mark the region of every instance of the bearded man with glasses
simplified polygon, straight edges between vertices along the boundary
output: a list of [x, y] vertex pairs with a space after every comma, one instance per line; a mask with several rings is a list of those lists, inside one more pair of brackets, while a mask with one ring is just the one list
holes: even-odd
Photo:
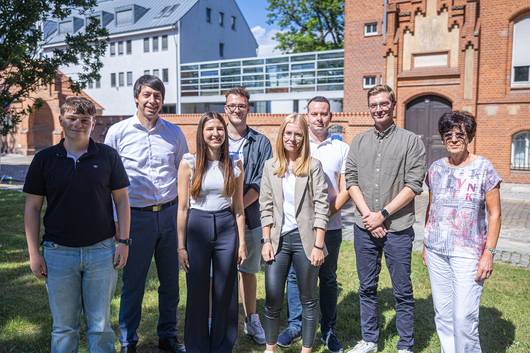
[[379, 334], [377, 304], [377, 288], [383, 252], [390, 273], [396, 305], [396, 326], [400, 338], [397, 345], [398, 353], [411, 353], [413, 348], [414, 300], [411, 279], [411, 255], [414, 233], [412, 226], [415, 220], [414, 201], [415, 196], [421, 193], [425, 170], [425, 148], [421, 138], [414, 133], [396, 126], [393, 119], [395, 104], [395, 95], [388, 85], [378, 85], [368, 90], [368, 106], [374, 122], [374, 128], [356, 136], [351, 143], [345, 171], [346, 187], [357, 208], [354, 229], [354, 243], [359, 281], [360, 317], [362, 339], [347, 353], [362, 353], [377, 352]]

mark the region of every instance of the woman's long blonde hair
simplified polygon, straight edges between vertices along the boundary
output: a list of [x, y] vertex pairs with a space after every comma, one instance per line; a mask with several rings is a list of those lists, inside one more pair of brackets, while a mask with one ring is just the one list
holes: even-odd
[[293, 169], [293, 174], [297, 176], [308, 176], [310, 169], [310, 150], [308, 126], [305, 115], [296, 113], [294, 113], [287, 116], [280, 127], [276, 140], [275, 147], [275, 155], [276, 169], [274, 170], [274, 174], [283, 178], [288, 169], [288, 163], [284, 147], [283, 137], [287, 124], [297, 124], [302, 129], [303, 135], [303, 139], [299, 148], [299, 154]]

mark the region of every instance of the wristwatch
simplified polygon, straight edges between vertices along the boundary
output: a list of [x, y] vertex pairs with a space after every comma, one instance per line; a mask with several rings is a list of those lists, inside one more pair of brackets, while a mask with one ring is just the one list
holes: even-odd
[[384, 208], [383, 207], [380, 211], [385, 220], [390, 216], [389, 212]]
[[491, 256], [495, 256], [497, 254], [498, 250], [494, 248], [487, 248], [487, 250], [493, 255]]
[[266, 243], [271, 243], [271, 239], [269, 238], [265, 239], [267, 238], [261, 238], [261, 243], [262, 245]]
[[128, 238], [126, 239], [117, 239], [116, 242], [128, 246], [132, 243], [132, 239]]

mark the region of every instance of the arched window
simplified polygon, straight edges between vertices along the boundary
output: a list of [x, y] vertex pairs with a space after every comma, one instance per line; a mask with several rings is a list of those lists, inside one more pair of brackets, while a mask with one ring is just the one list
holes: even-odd
[[515, 170], [530, 170], [530, 131], [524, 131], [513, 135], [512, 140], [511, 168]]
[[514, 23], [513, 30], [513, 40], [512, 63], [512, 86], [525, 86], [530, 85], [530, 46], [528, 41], [530, 37], [530, 13]]

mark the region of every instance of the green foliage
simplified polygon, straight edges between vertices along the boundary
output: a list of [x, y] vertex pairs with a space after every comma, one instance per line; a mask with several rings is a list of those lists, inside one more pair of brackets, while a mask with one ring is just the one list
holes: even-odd
[[0, 134], [6, 135], [13, 130], [17, 123], [34, 109], [39, 107], [40, 102], [36, 101], [33, 108], [23, 110], [17, 109], [17, 103], [29, 96], [31, 92], [42, 86], [53, 82], [58, 69], [62, 66], [73, 65], [79, 65], [81, 69], [76, 80], [70, 79], [70, 86], [74, 92], [78, 92], [85, 87], [89, 80], [96, 80], [100, 78], [98, 73], [103, 65], [100, 59], [106, 49], [108, 32], [100, 26], [98, 21], [90, 16], [83, 31], [73, 34], [65, 34], [65, 45], [54, 50], [52, 55], [44, 55], [41, 49], [46, 40], [43, 28], [47, 20], [53, 20], [58, 23], [70, 16], [74, 10], [79, 11], [78, 17], [84, 17], [90, 14], [90, 9], [96, 5], [97, 0], [0, 0], [0, 104]]
[[323, 50], [338, 49], [343, 47], [344, 34], [344, 0], [268, 0], [268, 23], [278, 25], [282, 31], [276, 34], [274, 38], [279, 42], [277, 48], [286, 53], [292, 53]]

